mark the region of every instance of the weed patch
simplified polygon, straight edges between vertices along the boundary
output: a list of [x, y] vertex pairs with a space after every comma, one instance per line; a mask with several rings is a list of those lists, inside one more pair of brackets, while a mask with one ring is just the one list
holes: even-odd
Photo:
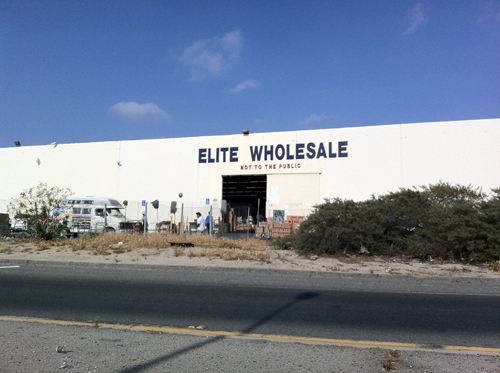
[[93, 319], [88, 321], [91, 325], [95, 327], [99, 327], [100, 325], [100, 321], [99, 317], [94, 317]]
[[407, 367], [408, 365], [402, 361], [389, 359], [390, 360], [383, 360], [382, 362], [382, 366], [385, 371], [394, 371], [400, 368]]
[[495, 262], [494, 262], [490, 264], [490, 268], [491, 270], [496, 272], [500, 272], [500, 260]]
[[5, 247], [0, 249], [0, 253], [6, 254], [10, 254], [14, 252], [13, 251], [11, 247]]

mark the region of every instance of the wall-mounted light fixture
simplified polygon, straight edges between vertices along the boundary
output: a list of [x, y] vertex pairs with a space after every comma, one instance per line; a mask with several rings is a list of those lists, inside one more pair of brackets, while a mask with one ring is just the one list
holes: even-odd
[[243, 129], [242, 132], [244, 136], [249, 135], [249, 130], [247, 129]]
[[40, 158], [37, 157], [36, 162], [39, 166], [41, 162]]
[[14, 141], [14, 143], [17, 147], [21, 146], [21, 143], [18, 141]]
[[116, 160], [116, 162], [118, 166], [122, 166], [122, 163], [118, 160]]

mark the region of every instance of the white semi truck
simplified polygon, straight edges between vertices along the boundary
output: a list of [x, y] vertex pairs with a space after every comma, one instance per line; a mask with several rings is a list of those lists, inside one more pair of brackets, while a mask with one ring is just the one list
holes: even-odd
[[54, 215], [61, 221], [66, 220], [69, 228], [70, 232], [74, 234], [90, 232], [117, 231], [119, 230], [120, 223], [125, 222], [125, 218], [123, 214], [124, 207], [121, 203], [114, 199], [106, 197], [99, 197], [89, 196], [83, 197], [73, 196], [62, 200], [59, 208], [54, 211]]

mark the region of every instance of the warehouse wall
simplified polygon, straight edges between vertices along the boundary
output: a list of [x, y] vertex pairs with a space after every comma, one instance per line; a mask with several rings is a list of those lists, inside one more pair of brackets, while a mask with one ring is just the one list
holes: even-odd
[[[332, 129], [230, 135], [184, 138], [69, 144], [12, 147], [0, 149], [0, 212], [4, 212], [7, 201], [17, 197], [21, 191], [46, 181], [50, 186], [69, 187], [78, 195], [108, 196], [123, 200], [136, 201], [157, 199], [166, 204], [173, 200], [208, 210], [207, 198], [210, 204], [220, 202], [223, 175], [268, 174], [268, 208], [291, 210], [307, 209], [326, 198], [340, 197], [360, 200], [400, 188], [436, 183], [442, 181], [482, 187], [485, 191], [500, 186], [500, 119], [481, 120], [390, 125]], [[177, 197], [183, 192], [182, 201]]]

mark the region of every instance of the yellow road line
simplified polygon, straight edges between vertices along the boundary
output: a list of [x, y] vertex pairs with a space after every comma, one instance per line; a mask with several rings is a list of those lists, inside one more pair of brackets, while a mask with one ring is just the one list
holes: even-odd
[[192, 328], [179, 328], [159, 326], [141, 325], [111, 324], [102, 323], [92, 321], [84, 322], [57, 320], [28, 317], [0, 316], [0, 320], [9, 321], [28, 322], [50, 324], [81, 326], [90, 327], [97, 325], [101, 328], [110, 328], [143, 331], [148, 331], [172, 333], [182, 333], [221, 336], [253, 338], [286, 341], [296, 341], [344, 345], [354, 345], [376, 347], [396, 348], [419, 349], [428, 349], [436, 351], [465, 351], [489, 353], [500, 353], [500, 348], [458, 346], [436, 345], [409, 343], [355, 340], [292, 336], [286, 335], [258, 334], [238, 332], [214, 331]]

